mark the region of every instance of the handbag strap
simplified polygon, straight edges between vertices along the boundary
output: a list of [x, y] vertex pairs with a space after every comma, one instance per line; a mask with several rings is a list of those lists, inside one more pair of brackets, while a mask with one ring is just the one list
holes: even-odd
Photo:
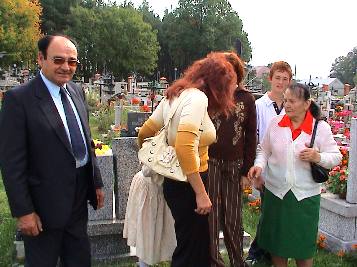
[[[163, 128], [167, 128], [173, 117], [182, 101], [184, 94], [185, 96], [187, 92], [184, 92], [187, 90], [183, 90], [185, 91], [182, 91], [177, 100], [173, 102], [173, 104], [170, 108], [169, 114], [168, 116], [168, 120], [165, 124]], [[166, 97], [165, 100], [166, 101], [168, 101]]]
[[312, 148], [314, 143], [317, 130], [318, 120], [316, 120], [314, 126], [311, 139], [310, 146], [308, 147]]

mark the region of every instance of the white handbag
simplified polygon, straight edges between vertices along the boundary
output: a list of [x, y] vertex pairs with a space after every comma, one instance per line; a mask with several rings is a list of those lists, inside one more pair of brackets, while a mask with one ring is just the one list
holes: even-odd
[[[170, 108], [169, 117], [164, 127], [160, 130], [156, 136], [145, 139], [141, 149], [138, 152], [138, 157], [141, 162], [145, 165], [150, 168], [155, 172], [165, 177], [178, 181], [187, 182], [187, 177], [182, 171], [181, 167], [177, 158], [176, 152], [174, 147], [168, 145], [168, 130], [171, 120], [182, 101], [185, 90], [180, 95], [178, 100], [174, 102], [174, 105]], [[166, 98], [162, 101], [168, 101]]]

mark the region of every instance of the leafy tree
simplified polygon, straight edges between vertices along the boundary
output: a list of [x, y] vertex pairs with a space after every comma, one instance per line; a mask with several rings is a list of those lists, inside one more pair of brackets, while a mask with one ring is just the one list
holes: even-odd
[[163, 34], [168, 46], [168, 51], [174, 65], [181, 71], [191, 64], [193, 60], [203, 57], [212, 51], [223, 50], [233, 50], [235, 42], [238, 37], [242, 41], [243, 53], [242, 57], [248, 62], [251, 57], [251, 48], [247, 33], [242, 29], [243, 25], [241, 20], [236, 12], [232, 8], [227, 0], [180, 0], [178, 3], [178, 8], [171, 13], [166, 13], [163, 19]]
[[355, 47], [355, 48], [346, 55], [348, 56], [341, 56], [335, 59], [335, 61], [332, 65], [332, 67], [330, 73], [330, 77], [332, 77], [340, 79], [343, 83], [347, 83], [353, 86], [356, 85], [356, 81], [354, 81], [354, 78], [356, 74], [357, 68], [357, 47]]
[[80, 6], [87, 8], [91, 8], [90, 9], [97, 7], [104, 7], [106, 5], [103, 0], [82, 0], [80, 4]]
[[[143, 0], [138, 10], [143, 16], [143, 20], [151, 25], [154, 30], [156, 30], [158, 40], [160, 48], [158, 55], [158, 66], [156, 70], [155, 74], [150, 77], [152, 80], [157, 79], [160, 72], [160, 76], [164, 76], [170, 80], [174, 80], [174, 68], [170, 54], [168, 48], [168, 43], [166, 38], [163, 32], [163, 23], [159, 16], [152, 9], [147, 0]], [[167, 18], [168, 12], [166, 9], [165, 14], [166, 14], [164, 18]]]
[[[43, 11], [41, 18], [42, 23], [41, 24], [41, 29], [44, 34], [62, 33], [70, 27], [73, 17], [71, 14], [71, 8], [76, 6], [83, 1], [80, 0], [40, 0]], [[82, 2], [88, 2], [87, 0]]]
[[23, 61], [27, 63], [35, 58], [36, 54], [36, 45], [41, 33], [39, 28], [41, 9], [38, 0], [0, 0], [0, 51], [4, 51], [8, 54], [0, 61], [2, 65]]
[[152, 9], [147, 0], [143, 0], [141, 5], [139, 6], [138, 10], [143, 16], [143, 21], [151, 25], [154, 30], [159, 30], [161, 27], [162, 23], [160, 18]]
[[95, 72], [98, 66], [99, 56], [98, 41], [100, 37], [100, 29], [98, 28], [100, 17], [98, 13], [96, 8], [85, 8], [81, 6], [76, 6], [78, 7], [72, 9], [73, 19], [73, 26], [69, 28], [66, 32], [69, 36], [73, 37], [78, 43], [78, 48], [79, 58], [81, 63], [78, 69], [77, 74], [84, 76], [86, 80]]
[[144, 22], [141, 14], [130, 6], [123, 7], [111, 6], [105, 6], [92, 9], [88, 9], [81, 7], [76, 7], [72, 11], [76, 18], [73, 21], [73, 26], [66, 32], [75, 38], [79, 44], [79, 56], [82, 63], [80, 71], [87, 77], [96, 71], [103, 72], [111, 72], [117, 77], [125, 77], [132, 71], [146, 75], [151, 74], [156, 67], [157, 59], [157, 55], [159, 48], [156, 36], [150, 25]]
[[116, 74], [126, 75], [132, 71], [146, 75], [152, 73], [156, 67], [157, 61], [157, 54], [159, 50], [156, 33], [154, 32], [149, 24], [144, 22], [141, 14], [132, 7], [129, 6], [124, 8], [112, 7], [103, 10], [102, 18], [99, 27], [102, 31], [99, 43], [101, 54], [101, 58], [105, 61], [105, 65]]

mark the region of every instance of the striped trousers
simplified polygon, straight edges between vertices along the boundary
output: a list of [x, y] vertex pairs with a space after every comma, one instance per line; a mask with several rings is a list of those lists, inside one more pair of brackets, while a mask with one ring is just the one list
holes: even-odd
[[212, 210], [209, 215], [210, 245], [211, 263], [211, 267], [225, 267], [224, 262], [219, 252], [219, 232], [221, 228], [223, 231], [225, 244], [230, 260], [231, 266], [236, 267], [244, 266], [243, 259], [243, 237], [242, 214], [242, 193], [240, 183], [240, 170], [242, 165], [242, 161], [227, 161], [210, 158], [207, 183], [207, 191], [212, 203]]

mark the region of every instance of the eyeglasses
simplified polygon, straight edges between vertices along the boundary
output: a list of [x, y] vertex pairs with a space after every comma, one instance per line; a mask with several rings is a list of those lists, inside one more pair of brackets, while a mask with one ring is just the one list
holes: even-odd
[[65, 63], [66, 62], [67, 62], [69, 66], [74, 67], [75, 67], [80, 63], [78, 59], [72, 59], [74, 58], [66, 59], [62, 57], [53, 57], [52, 59], [54, 63], [55, 64], [57, 65], [61, 65]]

